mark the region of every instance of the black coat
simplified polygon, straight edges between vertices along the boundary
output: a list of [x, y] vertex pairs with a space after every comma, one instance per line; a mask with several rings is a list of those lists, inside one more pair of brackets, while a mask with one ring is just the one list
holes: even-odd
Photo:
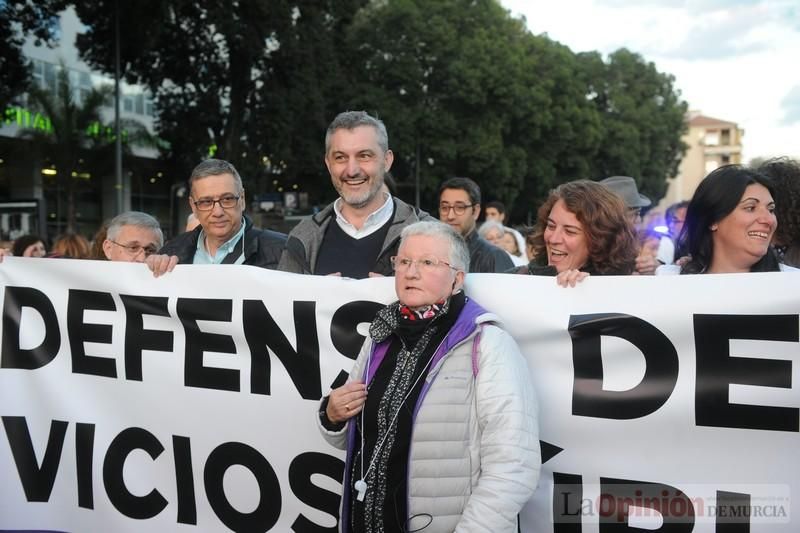
[[[285, 234], [269, 230], [256, 229], [249, 218], [244, 217], [245, 231], [242, 238], [243, 244], [243, 251], [245, 258], [243, 264], [276, 270], [287, 238]], [[202, 228], [199, 226], [193, 230], [179, 235], [167, 242], [158, 253], [178, 256], [180, 264], [192, 264], [197, 248], [197, 243]]]
[[478, 235], [478, 231], [474, 230], [466, 237], [466, 240], [470, 254], [470, 263], [469, 272], [474, 273], [502, 273], [511, 269], [515, 266], [508, 253], [498, 247], [493, 245]]

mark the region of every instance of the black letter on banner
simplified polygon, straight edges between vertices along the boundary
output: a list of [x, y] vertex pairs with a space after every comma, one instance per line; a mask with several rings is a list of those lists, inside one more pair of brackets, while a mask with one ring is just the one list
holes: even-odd
[[111, 502], [118, 511], [128, 517], [136, 519], [149, 519], [160, 513], [167, 506], [167, 500], [155, 489], [151, 490], [146, 496], [137, 496], [131, 493], [125, 485], [123, 473], [125, 461], [130, 453], [138, 448], [149, 454], [152, 459], [156, 459], [165, 449], [153, 434], [141, 428], [126, 428], [112, 440], [105, 457], [103, 468], [103, 476], [105, 488]]
[[[717, 491], [716, 518], [716, 525], [715, 533], [750, 533], [751, 499], [750, 494], [721, 491]], [[777, 506], [780, 502], [772, 502]]]
[[126, 311], [125, 348], [125, 377], [129, 380], [142, 381], [142, 351], [147, 350], [169, 352], [173, 352], [173, 333], [169, 331], [143, 329], [143, 315], [148, 315], [169, 317], [167, 297], [155, 297], [120, 295], [122, 301]]
[[[36, 289], [25, 287], [10, 287], [5, 287], [2, 324], [3, 328], [2, 339], [2, 352], [0, 368], [29, 369], [37, 369], [47, 364], [54, 359], [60, 348], [60, 333], [57, 318], [53, 305], [44, 293]], [[36, 310], [44, 321], [45, 333], [43, 342], [37, 347], [24, 350], [20, 348], [20, 331], [22, 311], [22, 307], [28, 307]]]
[[788, 360], [758, 359], [730, 356], [729, 339], [743, 339], [798, 342], [798, 315], [694, 315], [697, 375], [696, 394], [696, 424], [704, 426], [786, 431], [797, 432], [800, 418], [798, 408], [734, 404], [729, 403], [729, 384], [737, 384], [787, 388], [792, 388], [792, 363]]
[[116, 378], [117, 376], [115, 359], [86, 355], [84, 342], [111, 344], [112, 340], [112, 325], [90, 324], [84, 323], [84, 310], [116, 311], [116, 307], [111, 295], [104, 292], [77, 290], [72, 289], [69, 293], [69, 298], [67, 314], [67, 323], [73, 368], [73, 372], [84, 374]]
[[338, 530], [340, 495], [318, 487], [311, 482], [311, 475], [316, 474], [322, 474], [338, 482], [342, 480], [344, 468], [344, 462], [337, 458], [326, 454], [315, 452], [307, 452], [297, 456], [291, 463], [289, 470], [289, 478], [291, 490], [299, 500], [311, 507], [331, 515], [337, 519], [337, 525], [329, 528], [318, 525], [300, 513], [292, 525], [292, 531], [305, 533], [320, 532], [334, 533]]
[[553, 472], [553, 495], [552, 499], [553, 525], [553, 533], [582, 533], [582, 507], [583, 501], [582, 479], [580, 475], [558, 473]]
[[78, 506], [84, 508], [93, 509], [93, 460], [95, 424], [76, 423], [76, 467], [78, 494]]
[[[662, 515], [663, 522], [660, 528], [653, 530], [662, 533], [689, 533], [693, 531], [695, 519], [695, 513], [692, 501], [680, 490], [671, 486], [658, 483], [600, 477], [601, 485], [599, 523], [599, 533], [614, 533], [630, 531], [642, 531], [642, 529], [630, 526], [630, 507], [653, 509]], [[644, 516], [652, 516], [651, 513]]]
[[[221, 445], [213, 450], [206, 461], [204, 473], [204, 483], [209, 503], [217, 516], [227, 527], [236, 532], [248, 533], [255, 532], [266, 532], [274, 526], [280, 516], [281, 504], [281, 494], [279, 481], [269, 462], [255, 449], [242, 443], [230, 442]], [[229, 467], [234, 465], [241, 465], [248, 469], [254, 476], [259, 486], [260, 496], [258, 505], [252, 513], [241, 513], [232, 506], [225, 495], [223, 481], [225, 473]]]
[[[648, 415], [656, 411], [666, 402], [673, 390], [678, 378], [678, 357], [675, 348], [666, 336], [652, 325], [634, 316], [608, 313], [600, 314], [574, 315], [570, 317], [569, 332], [572, 339], [574, 372], [572, 414], [582, 416], [613, 419], [632, 419]], [[646, 367], [644, 376], [639, 384], [627, 391], [613, 391], [603, 390], [603, 369], [601, 353], [601, 336], [612, 336], [624, 339], [636, 346], [644, 355]]]
[[197, 519], [196, 504], [190, 441], [189, 437], [173, 436], [173, 453], [175, 462], [177, 494], [178, 500], [178, 512], [177, 519], [178, 523], [197, 525]]
[[322, 396], [319, 357], [319, 345], [316, 326], [315, 309], [315, 302], [311, 301], [306, 302], [298, 301], [294, 302], [294, 317], [297, 351], [295, 351], [262, 302], [258, 300], [245, 300], [243, 304], [244, 332], [252, 357], [251, 380], [251, 392], [259, 394], [270, 394], [270, 350], [274, 352], [285, 368], [302, 398], [317, 400]]
[[[365, 339], [356, 329], [359, 324], [372, 322], [377, 312], [384, 305], [371, 301], [352, 301], [337, 309], [332, 318], [330, 332], [333, 345], [340, 353], [351, 359], [356, 359]], [[332, 389], [344, 384], [348, 376], [349, 369], [340, 373], [331, 385]]]
[[58, 469], [68, 424], [68, 422], [52, 420], [46, 448], [42, 462], [40, 467], [37, 461], [32, 441], [25, 417], [3, 416], [2, 420], [7, 436], [9, 444], [26, 497], [29, 502], [47, 502], [51, 494]]
[[186, 352], [185, 359], [185, 385], [187, 386], [239, 392], [240, 388], [239, 371], [235, 369], [229, 369], [209, 367], [204, 366], [203, 361], [204, 352], [213, 352], [235, 354], [236, 348], [233, 338], [227, 335], [202, 332], [196, 321], [207, 321], [230, 322], [232, 315], [232, 300], [179, 298], [177, 302], [177, 312], [185, 331]]

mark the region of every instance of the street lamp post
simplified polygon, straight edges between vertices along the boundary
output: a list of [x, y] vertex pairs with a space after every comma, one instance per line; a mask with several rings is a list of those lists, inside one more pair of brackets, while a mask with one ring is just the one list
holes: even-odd
[[170, 190], [170, 224], [171, 236], [173, 237], [179, 233], [181, 233], [175, 230], [181, 226], [176, 219], [177, 215], [176, 204], [176, 199], [185, 197], [187, 191], [185, 185], [179, 182], [171, 185]]
[[418, 139], [416, 145], [415, 170], [415, 206], [418, 211], [420, 208], [420, 175], [421, 153], [420, 143]]
[[122, 161], [122, 150], [120, 124], [120, 35], [119, 12], [119, 1], [115, 0], [114, 8], [115, 10], [115, 101], [114, 105], [115, 111], [114, 117], [115, 139], [115, 170], [116, 200], [117, 214], [124, 212], [124, 195]]

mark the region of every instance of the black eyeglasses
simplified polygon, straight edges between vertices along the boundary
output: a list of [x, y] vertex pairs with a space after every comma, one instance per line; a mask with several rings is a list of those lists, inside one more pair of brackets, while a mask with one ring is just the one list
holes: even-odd
[[203, 198], [198, 200], [192, 200], [196, 208], [201, 211], [208, 211], [212, 210], [217, 202], [224, 209], [230, 209], [236, 206], [242, 195], [226, 195], [216, 200]]
[[155, 254], [158, 250], [154, 245], [143, 246], [136, 244], [128, 245], [117, 242], [111, 239], [106, 239], [110, 242], [125, 249], [127, 253], [133, 257], [137, 256], [140, 252], [144, 251], [145, 258]]
[[467, 204], [461, 203], [449, 204], [444, 202], [439, 204], [439, 211], [441, 215], [447, 215], [451, 209], [453, 210], [456, 215], [462, 215], [465, 213], [466, 209], [472, 207], [477, 204]]

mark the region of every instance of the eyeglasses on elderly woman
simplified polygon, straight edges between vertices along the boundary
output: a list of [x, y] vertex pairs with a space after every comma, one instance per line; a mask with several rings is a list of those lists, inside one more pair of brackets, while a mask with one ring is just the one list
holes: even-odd
[[397, 272], [404, 272], [411, 268], [412, 265], [415, 265], [419, 271], [426, 272], [434, 271], [440, 266], [445, 266], [456, 271], [460, 270], [449, 263], [433, 256], [426, 256], [416, 260], [402, 256], [392, 256], [390, 259], [393, 269]]

